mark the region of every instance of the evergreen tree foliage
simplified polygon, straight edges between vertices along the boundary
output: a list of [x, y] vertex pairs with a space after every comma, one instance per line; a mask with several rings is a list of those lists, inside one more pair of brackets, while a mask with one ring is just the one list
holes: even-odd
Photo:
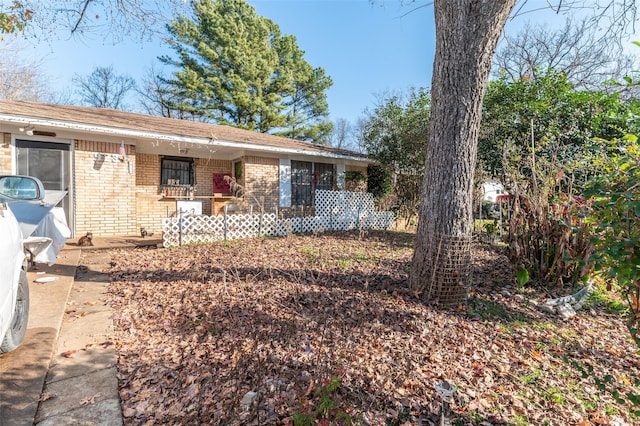
[[386, 175], [392, 176], [394, 200], [389, 200], [398, 210], [398, 215], [403, 217], [408, 221], [416, 215], [419, 205], [422, 182], [424, 177], [425, 155], [429, 131], [429, 116], [431, 108], [431, 93], [425, 89], [411, 89], [406, 97], [395, 95], [386, 98], [362, 121], [359, 145], [384, 169]]
[[304, 60], [304, 53], [298, 46], [294, 36], [282, 35], [277, 24], [261, 16], [244, 0], [199, 0], [193, 2], [193, 16], [178, 16], [168, 27], [170, 37], [168, 42], [177, 54], [177, 58], [161, 57], [160, 61], [178, 68], [169, 82], [173, 93], [179, 100], [171, 108], [191, 114], [193, 118], [263, 132], [272, 132], [303, 140], [322, 141], [328, 137], [332, 125], [327, 121], [328, 109], [325, 92], [333, 83], [322, 68], [313, 68]]
[[580, 191], [582, 185], [593, 173], [591, 162], [586, 160], [594, 138], [612, 139], [637, 130], [629, 116], [637, 110], [637, 101], [622, 101], [617, 94], [609, 94], [596, 91], [576, 90], [563, 72], [549, 70], [545, 73], [539, 73], [536, 79], [525, 78], [514, 82], [504, 78], [490, 82], [483, 104], [483, 115], [480, 133], [478, 158], [488, 176], [496, 177], [506, 184], [513, 180], [528, 179], [532, 176], [528, 160], [534, 154], [537, 161], [562, 165], [564, 172], [574, 176], [574, 189]]
[[379, 165], [369, 165], [367, 168], [367, 191], [373, 194], [377, 198], [381, 198], [388, 194], [392, 191], [392, 186], [391, 175], [387, 169]]
[[283, 98], [282, 106], [285, 106], [286, 122], [285, 128], [277, 133], [283, 136], [301, 140], [312, 141], [324, 144], [328, 143], [334, 126], [328, 119], [328, 105], [325, 93], [332, 85], [332, 79], [326, 75], [324, 68], [313, 68], [303, 59], [304, 52], [298, 48], [295, 37], [289, 35], [283, 37], [278, 45], [281, 61], [288, 70], [287, 81], [291, 83], [286, 89], [286, 94]]

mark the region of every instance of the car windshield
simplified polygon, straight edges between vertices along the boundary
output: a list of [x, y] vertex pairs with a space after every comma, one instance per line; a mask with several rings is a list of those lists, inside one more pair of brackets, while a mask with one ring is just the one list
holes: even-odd
[[40, 195], [39, 192], [39, 188], [36, 181], [30, 178], [19, 176], [2, 176], [0, 179], [0, 197], [8, 199], [19, 200], [31, 200], [38, 199]]

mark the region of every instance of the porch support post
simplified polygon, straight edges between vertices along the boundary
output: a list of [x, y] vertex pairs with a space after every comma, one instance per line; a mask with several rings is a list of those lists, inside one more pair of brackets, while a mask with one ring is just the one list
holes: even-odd
[[279, 207], [283, 208], [287, 208], [291, 207], [291, 159], [280, 159], [279, 170]]

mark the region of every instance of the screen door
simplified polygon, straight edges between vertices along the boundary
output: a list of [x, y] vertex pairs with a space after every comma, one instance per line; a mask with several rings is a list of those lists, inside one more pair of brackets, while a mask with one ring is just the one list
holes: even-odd
[[60, 202], [59, 206], [63, 207], [69, 228], [73, 229], [71, 206], [70, 181], [70, 145], [63, 143], [44, 142], [27, 140], [16, 140], [16, 155], [17, 173], [21, 175], [26, 175], [36, 177], [42, 181], [45, 190], [63, 190], [68, 192], [65, 198]]

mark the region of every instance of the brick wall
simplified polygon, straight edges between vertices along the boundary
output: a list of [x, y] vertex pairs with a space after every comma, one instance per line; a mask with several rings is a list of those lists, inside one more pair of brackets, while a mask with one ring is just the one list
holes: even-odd
[[156, 236], [160, 236], [162, 232], [162, 219], [175, 212], [175, 200], [171, 199], [163, 199], [160, 190], [160, 156], [152, 154], [143, 154], [137, 153], [136, 158], [135, 179], [136, 201], [136, 227], [138, 233], [140, 227], [144, 227], [148, 232], [153, 232]]
[[11, 139], [11, 134], [7, 133], [0, 133], [0, 174], [10, 174], [12, 170], [11, 169], [11, 145], [10, 147]]
[[254, 210], [256, 209], [260, 210], [259, 205], [263, 205], [265, 212], [275, 212], [279, 203], [279, 159], [251, 156], [246, 156], [244, 159], [244, 174], [245, 196], [245, 202], [254, 206]]
[[[201, 158], [196, 160], [196, 180], [197, 184], [196, 197], [213, 197], [213, 173], [222, 173], [232, 175], [232, 161]], [[215, 200], [215, 211], [212, 211], [212, 207], [211, 198], [203, 198], [203, 214], [211, 215], [214, 214], [219, 214], [224, 202], [220, 200]]]
[[[142, 226], [159, 237], [162, 232], [162, 219], [176, 212], [176, 199], [162, 196], [160, 182], [160, 155], [136, 153], [135, 146], [127, 145], [124, 161], [120, 161], [118, 153], [119, 143], [76, 140], [73, 163], [74, 174], [75, 216], [76, 235], [80, 236], [90, 231], [99, 236], [138, 235]], [[245, 207], [252, 204], [255, 212], [263, 205], [266, 212], [276, 211], [279, 203], [279, 159], [246, 155], [242, 158], [244, 173], [241, 182], [245, 189]], [[214, 207], [211, 200], [213, 196], [212, 173], [223, 173], [233, 175], [233, 161], [201, 158], [195, 160], [197, 188], [195, 198], [203, 201], [203, 214], [220, 214], [224, 205], [238, 200], [216, 199]], [[11, 135], [3, 132], [0, 136], [0, 173], [11, 173]], [[347, 167], [346, 170], [359, 170], [366, 174], [366, 167]], [[366, 190], [366, 184], [357, 190]]]
[[118, 154], [119, 144], [78, 140], [75, 144], [74, 169], [75, 175], [74, 183], [76, 235], [80, 236], [90, 231], [97, 235], [132, 235], [140, 231], [136, 229], [135, 175], [129, 173], [129, 161], [135, 162], [135, 146], [126, 146], [126, 155], [124, 161], [120, 161]]
[[196, 160], [196, 177], [197, 187], [196, 196], [213, 196], [213, 181], [212, 177], [213, 173], [217, 173], [232, 174], [232, 162], [225, 160], [207, 159], [201, 158]]

